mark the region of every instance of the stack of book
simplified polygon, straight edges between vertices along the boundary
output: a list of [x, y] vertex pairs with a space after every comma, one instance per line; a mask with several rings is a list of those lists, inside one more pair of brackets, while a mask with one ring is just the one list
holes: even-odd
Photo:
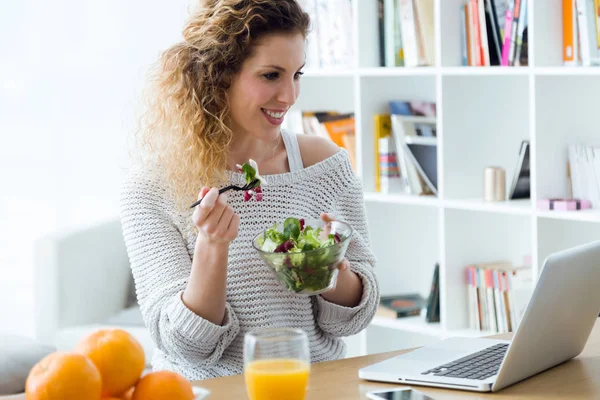
[[563, 60], [565, 66], [574, 66], [581, 65], [585, 66], [600, 65], [600, 0], [562, 0], [563, 16]]
[[390, 114], [378, 114], [374, 116], [375, 180], [375, 191], [385, 193], [395, 193], [419, 195], [437, 195], [437, 149], [436, 110], [435, 103], [419, 101], [398, 101], [390, 101]]
[[470, 265], [465, 268], [468, 294], [468, 304], [470, 328], [476, 330], [481, 331], [502, 333], [515, 331], [531, 293], [531, 267], [514, 268], [510, 262], [496, 262], [485, 264]]
[[378, 21], [379, 32], [380, 66], [391, 67], [405, 66], [410, 67], [435, 65], [435, 51], [434, 42], [435, 38], [434, 21], [434, 0], [378, 0], [379, 22]]
[[394, 319], [412, 316], [419, 316], [426, 303], [424, 298], [419, 293], [412, 293], [410, 294], [403, 294], [384, 296], [380, 296], [380, 303], [376, 315], [377, 316]]
[[426, 300], [420, 294], [416, 293], [381, 296], [380, 301], [376, 315], [382, 317], [394, 319], [413, 316], [421, 316], [428, 323], [440, 322], [440, 295], [439, 272], [439, 264], [436, 263], [429, 294]]
[[383, 193], [397, 193], [401, 192], [403, 188], [401, 178], [399, 165], [395, 143], [391, 133], [391, 119], [389, 114], [379, 114], [374, 116], [375, 128], [375, 154], [377, 155], [375, 179], [375, 191]]
[[528, 64], [527, 37], [527, 0], [468, 0], [461, 8], [460, 16], [461, 20], [461, 56], [462, 66], [516, 66]]

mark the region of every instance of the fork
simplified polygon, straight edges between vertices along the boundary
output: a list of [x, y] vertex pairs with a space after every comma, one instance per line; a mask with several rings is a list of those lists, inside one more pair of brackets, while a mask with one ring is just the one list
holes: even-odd
[[[241, 187], [240, 186], [232, 185], [222, 188], [219, 191], [219, 195], [230, 190], [239, 191], [246, 191], [251, 189], [255, 187], [259, 181], [257, 178], [249, 183]], [[202, 199], [201, 199], [191, 205], [190, 208], [194, 208], [195, 207], [201, 203]]]

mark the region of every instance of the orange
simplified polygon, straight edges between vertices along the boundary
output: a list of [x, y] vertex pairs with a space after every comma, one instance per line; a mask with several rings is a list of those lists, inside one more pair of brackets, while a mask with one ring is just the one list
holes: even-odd
[[162, 400], [166, 399], [173, 400], [194, 400], [194, 396], [191, 383], [181, 375], [177, 373], [169, 371], [156, 371], [148, 374], [143, 377], [136, 386], [133, 395], [132, 400]]
[[63, 352], [54, 352], [39, 361], [30, 371], [26, 383], [26, 400], [62, 400], [67, 399], [90, 400], [100, 400], [102, 383], [100, 373], [93, 363], [83, 355]]
[[121, 329], [108, 328], [98, 330], [81, 340], [75, 347], [74, 352], [87, 356], [97, 367], [102, 377], [102, 396], [107, 397], [118, 397], [133, 386], [139, 379], [145, 367], [145, 358], [143, 349], [137, 340], [129, 333]]

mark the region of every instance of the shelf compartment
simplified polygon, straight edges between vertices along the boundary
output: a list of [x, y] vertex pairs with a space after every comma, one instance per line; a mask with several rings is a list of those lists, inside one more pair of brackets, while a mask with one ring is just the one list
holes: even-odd
[[480, 212], [474, 212], [470, 210], [461, 210], [445, 209], [444, 214], [445, 256], [441, 285], [444, 290], [441, 297], [447, 301], [442, 302], [441, 314], [445, 329], [449, 331], [468, 328], [469, 324], [468, 300], [465, 267], [472, 264], [502, 261], [507, 261], [516, 266], [522, 265], [525, 257], [532, 254], [532, 224], [533, 218], [529, 215], [510, 215], [498, 213]]
[[560, 219], [541, 218], [537, 220], [538, 240], [538, 277], [542, 269], [545, 259], [552, 253], [594, 241], [597, 241], [600, 237], [600, 226], [599, 222], [579, 221]]
[[443, 117], [442, 121], [443, 143], [443, 192], [446, 199], [476, 198], [482, 196], [484, 184], [484, 169], [489, 166], [503, 167], [506, 172], [507, 195], [517, 164], [521, 140], [530, 140], [529, 76], [443, 76], [442, 81], [442, 101]]
[[418, 100], [432, 102], [436, 102], [436, 78], [432, 76], [394, 76], [390, 77], [376, 76], [360, 77], [360, 93], [359, 104], [361, 117], [359, 125], [361, 142], [358, 147], [364, 160], [362, 172], [362, 177], [366, 191], [375, 191], [375, 163], [378, 158], [374, 153], [374, 115], [379, 114], [389, 114], [389, 100]]
[[600, 91], [600, 75], [596, 76], [549, 76], [535, 77], [535, 92], [536, 105], [535, 114], [536, 136], [536, 167], [536, 187], [537, 199], [552, 198], [568, 198], [572, 196], [567, 172], [568, 154], [568, 144], [583, 144], [600, 146], [600, 137], [598, 127], [598, 106], [597, 95]]
[[425, 299], [429, 295], [435, 264], [440, 260], [439, 245], [439, 209], [431, 207], [414, 205], [399, 207], [395, 204], [367, 202], [366, 209], [369, 222], [369, 229], [370, 243], [377, 260], [375, 270], [380, 286], [380, 292], [382, 296], [403, 293], [420, 293]]

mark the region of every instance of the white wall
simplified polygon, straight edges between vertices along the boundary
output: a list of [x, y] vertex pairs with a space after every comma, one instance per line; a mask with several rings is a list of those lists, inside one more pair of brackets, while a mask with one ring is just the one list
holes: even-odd
[[135, 125], [135, 113], [146, 69], [166, 47], [180, 38], [188, 7], [188, 0], [126, 0], [59, 0], [48, 2], [37, 0], [4, 1], [0, 7], [0, 331], [11, 331], [29, 335], [33, 333], [32, 277], [34, 240], [41, 235], [117, 215], [119, 185], [129, 161], [127, 147]]

